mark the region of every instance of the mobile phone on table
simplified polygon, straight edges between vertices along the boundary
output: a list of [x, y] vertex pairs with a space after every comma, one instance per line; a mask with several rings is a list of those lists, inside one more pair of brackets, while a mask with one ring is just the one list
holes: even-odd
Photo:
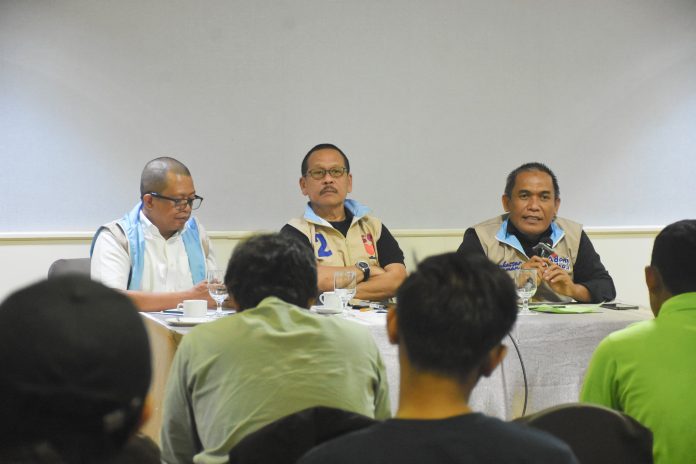
[[639, 309], [638, 305], [627, 304], [623, 303], [604, 303], [599, 306], [608, 309], [616, 310], [620, 310]]

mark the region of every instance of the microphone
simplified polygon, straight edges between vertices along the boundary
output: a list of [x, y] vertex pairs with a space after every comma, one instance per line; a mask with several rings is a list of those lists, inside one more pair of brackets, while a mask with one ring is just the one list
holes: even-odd
[[539, 257], [544, 258], [548, 258], [554, 255], [556, 251], [552, 247], [553, 243], [549, 237], [545, 237], [536, 245], [532, 249]]

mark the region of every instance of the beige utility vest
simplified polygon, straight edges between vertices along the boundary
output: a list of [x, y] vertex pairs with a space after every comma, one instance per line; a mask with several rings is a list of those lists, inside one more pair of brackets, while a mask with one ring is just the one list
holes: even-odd
[[[525, 262], [529, 260], [518, 240], [512, 235], [507, 235], [507, 213], [473, 226], [486, 255], [493, 262], [497, 264], [505, 271], [515, 271]], [[576, 261], [582, 230], [582, 225], [564, 218], [556, 218], [552, 224], [552, 238], [555, 255], [549, 258], [573, 277], [573, 268]], [[547, 283], [542, 282], [533, 299], [541, 301], [570, 301], [569, 297], [555, 293]]]
[[382, 226], [381, 221], [370, 215], [366, 215], [359, 218], [354, 216], [346, 237], [339, 231], [334, 228], [326, 220], [320, 223], [312, 219], [302, 218], [291, 219], [288, 224], [299, 230], [309, 239], [313, 246], [315, 256], [319, 265], [334, 266], [351, 266], [360, 261], [365, 261], [371, 266], [380, 266], [377, 251], [377, 242], [380, 237]]

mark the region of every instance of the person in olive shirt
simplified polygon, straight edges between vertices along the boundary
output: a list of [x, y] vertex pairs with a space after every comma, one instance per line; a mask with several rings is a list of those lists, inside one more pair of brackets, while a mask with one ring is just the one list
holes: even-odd
[[354, 200], [345, 198], [352, 190], [352, 176], [348, 159], [339, 148], [331, 144], [321, 144], [312, 148], [305, 156], [301, 164], [301, 177], [299, 182], [302, 193], [309, 198], [303, 217], [292, 219], [281, 229], [281, 233], [298, 238], [313, 251], [318, 264], [318, 287], [320, 291], [332, 291], [334, 287], [333, 275], [340, 270], [356, 271], [358, 281], [356, 298], [367, 300], [385, 300], [393, 297], [398, 287], [406, 276], [403, 253], [393, 236], [377, 217], [371, 214], [370, 209]]
[[[613, 300], [616, 296], [613, 280], [603, 265], [591, 242], [580, 224], [557, 216], [560, 203], [560, 189], [555, 175], [545, 164], [533, 162], [522, 165], [508, 175], [502, 202], [505, 214], [497, 216], [466, 230], [463, 241], [457, 252], [465, 254], [476, 253], [485, 255], [504, 270], [513, 271], [522, 268], [533, 268], [538, 270], [540, 285], [535, 296], [536, 300], [559, 301], [599, 302]], [[543, 258], [535, 248], [540, 243], [545, 243], [554, 250], [552, 255]]]
[[382, 420], [391, 416], [386, 369], [371, 332], [365, 327], [342, 318], [313, 314], [307, 309], [316, 299], [316, 262], [311, 252], [295, 239], [278, 234], [257, 235], [236, 246], [227, 267], [225, 282], [230, 295], [240, 308], [237, 314], [197, 326], [183, 337], [174, 357], [165, 393], [161, 434], [162, 462], [168, 464], [182, 463], [219, 464], [228, 462], [228, 452], [247, 435], [284, 416], [318, 405], [341, 409]]

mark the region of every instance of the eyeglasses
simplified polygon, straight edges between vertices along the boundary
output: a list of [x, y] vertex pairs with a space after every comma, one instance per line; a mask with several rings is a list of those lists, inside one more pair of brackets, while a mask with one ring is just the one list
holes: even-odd
[[347, 171], [346, 166], [341, 168], [321, 169], [312, 169], [307, 171], [306, 175], [310, 176], [316, 180], [320, 180], [324, 178], [328, 172], [332, 178], [339, 178], [343, 176]]
[[197, 195], [192, 198], [180, 199], [168, 197], [160, 194], [156, 192], [149, 192], [150, 195], [156, 198], [171, 201], [176, 209], [183, 210], [188, 206], [193, 210], [198, 209], [201, 205], [203, 198]]

